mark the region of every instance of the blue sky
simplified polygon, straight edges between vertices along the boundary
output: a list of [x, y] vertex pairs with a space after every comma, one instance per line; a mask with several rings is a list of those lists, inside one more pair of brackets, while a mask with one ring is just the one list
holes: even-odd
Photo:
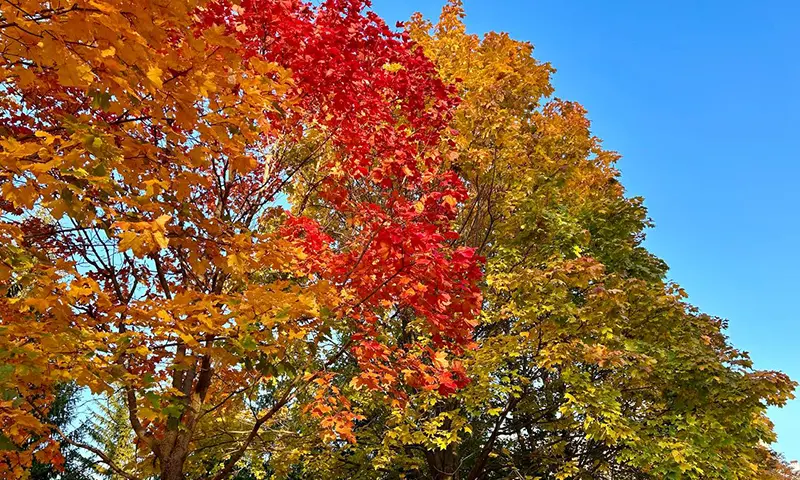
[[[758, 368], [782, 370], [800, 380], [799, 284], [800, 257], [794, 249], [800, 239], [800, 130], [800, 27], [800, 2], [793, 0], [742, 1], [738, 0], [671, 1], [521, 0], [465, 0], [468, 27], [472, 32], [507, 31], [516, 39], [532, 41], [537, 59], [551, 62], [558, 71], [554, 79], [558, 97], [578, 101], [588, 108], [595, 133], [605, 140], [606, 147], [622, 153], [623, 182], [631, 195], [643, 195], [657, 227], [649, 232], [647, 246], [671, 266], [669, 277], [688, 289], [691, 301], [706, 312], [730, 319], [729, 333], [735, 346], [750, 352]], [[800, 459], [800, 399], [782, 409], [769, 412], [780, 438], [776, 447], [790, 459]], [[392, 24], [420, 10], [427, 18], [436, 18], [444, 0], [374, 0], [374, 9]]]

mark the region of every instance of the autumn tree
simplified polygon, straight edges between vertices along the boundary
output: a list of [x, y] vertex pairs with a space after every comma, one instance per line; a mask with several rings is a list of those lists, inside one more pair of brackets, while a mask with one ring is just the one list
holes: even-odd
[[553, 97], [552, 66], [534, 60], [531, 45], [491, 32], [482, 39], [466, 33], [460, 1], [451, 1], [435, 26], [418, 15], [405, 27], [436, 65], [444, 81], [456, 85], [462, 98], [443, 148], [456, 153], [448, 157], [471, 193], [457, 216], [458, 244], [472, 247], [487, 258], [483, 309], [474, 338], [479, 347], [466, 353], [464, 365], [472, 383], [450, 396], [418, 389], [403, 408], [391, 408], [364, 394], [360, 398], [366, 418], [357, 428], [358, 445], [319, 445], [301, 464], [314, 478], [559, 479], [766, 478], [778, 470], [766, 445], [776, 439], [765, 414], [767, 405], [782, 405], [791, 397], [794, 383], [781, 373], [755, 370], [747, 354], [732, 347], [724, 334], [725, 322], [692, 308], [681, 288], [664, 280], [667, 266], [643, 247], [644, 231], [650, 224], [640, 198], [627, 198], [614, 165], [619, 156], [603, 148], [579, 104]]
[[[467, 384], [463, 368], [440, 360], [469, 346], [479, 304], [479, 260], [471, 247], [453, 245], [452, 222], [468, 192], [443, 160], [442, 135], [457, 99], [430, 62], [405, 34], [395, 34], [359, 0], [328, 0], [317, 6], [297, 0], [55, 0], [9, 0], [0, 5], [0, 107], [0, 391], [0, 476], [26, 477], [33, 459], [59, 464], [59, 441], [78, 448], [119, 478], [228, 478], [238, 471], [253, 447], [270, 445], [270, 426], [291, 406], [314, 418], [326, 441], [353, 441], [352, 426], [360, 417], [338, 385], [331, 366], [346, 356], [358, 366], [347, 384], [400, 402], [409, 388], [448, 394]], [[140, 461], [122, 465], [98, 442], [76, 440], [46, 419], [53, 406], [53, 386], [67, 381], [89, 389], [93, 395], [122, 395]], [[416, 318], [413, 342], [393, 337], [402, 313]], [[296, 186], [298, 171], [318, 172], [313, 185]], [[205, 452], [214, 450], [216, 461], [199, 473]]]
[[[436, 26], [416, 15], [398, 34], [367, 8], [366, 0], [185, 0], [174, 2], [143, 0], [10, 0], [1, 4], [0, 173], [0, 477], [30, 476], [34, 464], [62, 468], [62, 452], [80, 451], [109, 478], [329, 478], [542, 479], [791, 478], [786, 463], [766, 447], [775, 437], [764, 409], [790, 399], [795, 384], [780, 373], [755, 370], [746, 353], [733, 349], [724, 333], [726, 323], [692, 307], [680, 287], [665, 280], [666, 265], [641, 245], [650, 222], [640, 199], [626, 196], [615, 167], [618, 155], [603, 148], [579, 104], [553, 97], [552, 67], [533, 58], [531, 45], [494, 32], [481, 39], [466, 32], [460, 1], [450, 1]], [[95, 431], [78, 438], [57, 422], [62, 385], [75, 385], [108, 402], [89, 419]]]
[[800, 479], [800, 470], [796, 461], [792, 462], [788, 462], [784, 456], [772, 450], [766, 448], [762, 450], [763, 458], [760, 464], [760, 469], [758, 473], [760, 477], [766, 480], [796, 480]]

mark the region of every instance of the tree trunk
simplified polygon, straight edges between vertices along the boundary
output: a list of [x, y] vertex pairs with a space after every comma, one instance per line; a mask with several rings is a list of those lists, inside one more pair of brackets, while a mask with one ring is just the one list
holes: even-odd
[[184, 475], [183, 471], [184, 463], [184, 459], [177, 457], [170, 457], [164, 461], [161, 467], [161, 480], [184, 480]]
[[447, 449], [434, 451], [426, 451], [425, 454], [431, 477], [434, 480], [459, 480], [458, 466], [459, 464], [457, 456], [454, 451], [453, 445], [449, 445]]

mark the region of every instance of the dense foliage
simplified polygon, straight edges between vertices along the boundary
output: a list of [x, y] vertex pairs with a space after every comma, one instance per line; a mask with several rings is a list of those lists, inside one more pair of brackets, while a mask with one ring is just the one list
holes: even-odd
[[[461, 3], [452, 0], [435, 26], [417, 15], [398, 34], [368, 9], [366, 0], [328, 0], [318, 4], [294, 0], [9, 0], [0, 5], [0, 241], [0, 476], [47, 478], [51, 469], [112, 479], [336, 478], [535, 479], [790, 478], [790, 471], [768, 446], [775, 438], [765, 408], [790, 400], [795, 384], [781, 373], [755, 370], [746, 354], [729, 345], [724, 321], [693, 309], [680, 287], [665, 280], [666, 265], [641, 246], [649, 221], [641, 199], [626, 197], [613, 164], [619, 156], [602, 148], [579, 104], [552, 97], [551, 66], [534, 60], [531, 46], [494, 32], [481, 39], [465, 32]], [[80, 399], [92, 413], [58, 414]]]

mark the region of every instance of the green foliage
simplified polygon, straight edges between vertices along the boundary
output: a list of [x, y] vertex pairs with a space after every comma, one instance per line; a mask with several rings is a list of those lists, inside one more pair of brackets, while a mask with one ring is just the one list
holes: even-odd
[[[70, 431], [69, 435], [71, 439], [79, 441], [87, 434], [84, 425], [75, 426], [80, 420], [77, 409], [80, 399], [80, 389], [73, 383], [64, 383], [56, 386], [54, 398], [46, 416], [47, 422], [63, 430]], [[30, 473], [31, 480], [89, 480], [93, 478], [90, 474], [90, 462], [84, 458], [79, 450], [68, 444], [61, 444], [60, 453], [64, 459], [62, 472], [53, 463], [43, 463], [34, 458]]]
[[[87, 436], [91, 439], [91, 443], [104, 451], [116, 465], [131, 465], [136, 458], [136, 450], [134, 433], [128, 422], [128, 411], [120, 394], [105, 396], [99, 401], [87, 422]], [[124, 478], [101, 464], [95, 467], [96, 475], [107, 480], [120, 480]]]

